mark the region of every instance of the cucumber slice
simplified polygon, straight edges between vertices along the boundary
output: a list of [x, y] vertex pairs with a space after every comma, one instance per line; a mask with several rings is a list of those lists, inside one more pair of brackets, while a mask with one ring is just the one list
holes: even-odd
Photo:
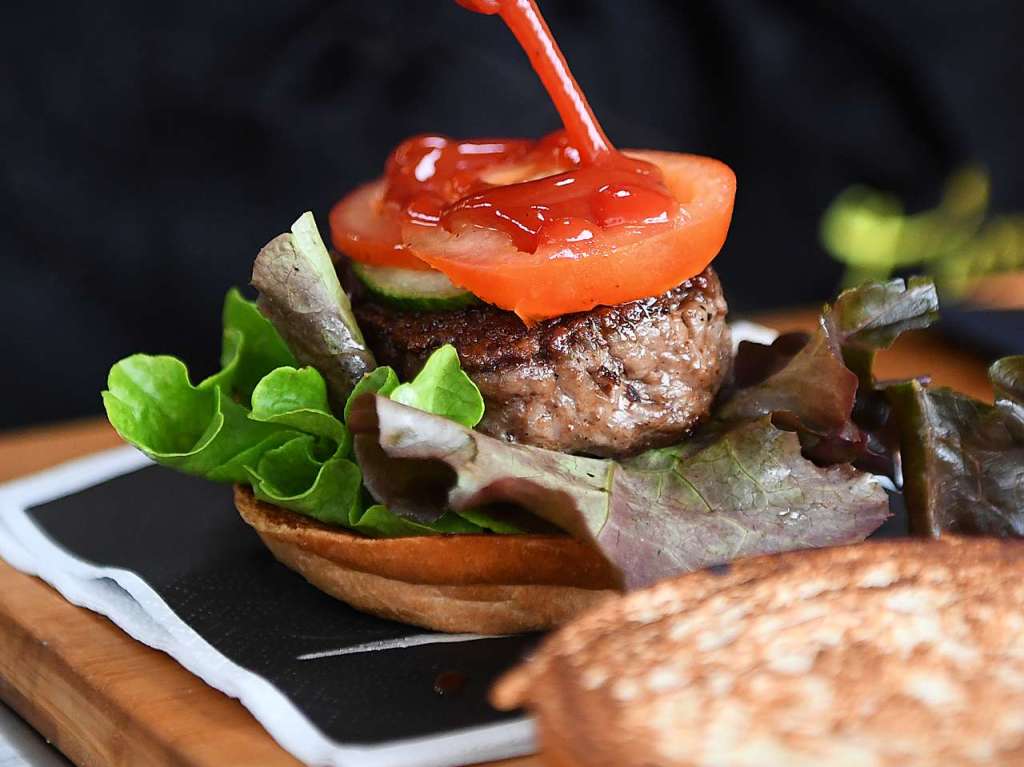
[[377, 299], [401, 309], [424, 311], [434, 311], [460, 308], [477, 303], [478, 299], [472, 294], [454, 285], [445, 274], [435, 270], [415, 270], [353, 263], [353, 271], [360, 280]]

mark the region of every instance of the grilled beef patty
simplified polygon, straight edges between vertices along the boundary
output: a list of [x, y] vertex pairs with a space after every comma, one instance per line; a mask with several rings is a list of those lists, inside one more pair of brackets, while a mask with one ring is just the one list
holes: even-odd
[[706, 416], [731, 363], [731, 339], [726, 320], [727, 307], [716, 273], [710, 268], [662, 295], [543, 321], [529, 329], [514, 314], [486, 304], [443, 312], [403, 312], [377, 303], [358, 292], [353, 297], [356, 317], [380, 364], [391, 365], [406, 381], [415, 375], [433, 350], [449, 342], [457, 349], [464, 369], [478, 385], [487, 406], [479, 431], [509, 441], [573, 453], [601, 456], [624, 456], [676, 442]]

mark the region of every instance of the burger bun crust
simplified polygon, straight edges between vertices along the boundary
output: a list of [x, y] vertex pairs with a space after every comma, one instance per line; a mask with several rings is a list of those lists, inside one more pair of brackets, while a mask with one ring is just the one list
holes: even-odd
[[446, 535], [380, 539], [371, 538], [328, 525], [257, 500], [247, 487], [235, 486], [234, 502], [242, 518], [256, 531], [275, 558], [321, 590], [363, 612], [433, 630], [454, 633], [508, 634], [554, 628], [617, 593], [618, 575], [595, 549], [570, 537], [557, 535]]
[[938, 541], [909, 539], [754, 558], [673, 579], [601, 605], [548, 638], [530, 661], [501, 678], [491, 694], [498, 708], [528, 707], [538, 716], [543, 764], [561, 767], [639, 765], [647, 767], [812, 767], [823, 766], [1024, 765], [1024, 541], [944, 538]]

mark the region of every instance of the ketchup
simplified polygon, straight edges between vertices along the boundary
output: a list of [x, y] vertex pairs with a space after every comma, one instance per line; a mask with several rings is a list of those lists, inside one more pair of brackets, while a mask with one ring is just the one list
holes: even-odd
[[489, 169], [492, 174], [504, 166], [521, 171], [530, 167], [559, 169], [572, 167], [578, 159], [578, 152], [568, 145], [563, 132], [557, 132], [539, 141], [520, 139], [478, 139], [458, 141], [439, 135], [420, 135], [406, 140], [392, 152], [386, 163], [385, 176], [387, 184], [383, 200], [399, 205], [412, 223], [428, 226], [436, 226], [446, 210], [465, 196], [496, 186], [485, 181]]
[[436, 135], [416, 136], [402, 143], [387, 160], [384, 203], [397, 206], [409, 224], [442, 227], [455, 234], [469, 227], [483, 227], [508, 233], [518, 249], [533, 253], [541, 243], [580, 243], [594, 238], [611, 227], [651, 230], [671, 226], [678, 212], [678, 204], [665, 186], [660, 170], [653, 164], [627, 157], [613, 147], [597, 120], [538, 9], [535, 0], [455, 0], [461, 5], [475, 12], [500, 15], [524, 49], [560, 115], [565, 128], [537, 141], [506, 139], [459, 141]]

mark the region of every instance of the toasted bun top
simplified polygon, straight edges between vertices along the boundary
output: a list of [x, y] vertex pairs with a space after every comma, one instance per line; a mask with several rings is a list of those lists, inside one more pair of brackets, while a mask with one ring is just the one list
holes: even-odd
[[1024, 541], [945, 539], [878, 543], [749, 559], [718, 570], [690, 574], [603, 604], [549, 638], [531, 661], [500, 679], [492, 698], [501, 709], [526, 705], [538, 712], [544, 751], [557, 755], [557, 764], [731, 765], [764, 766], [1024, 764]]

